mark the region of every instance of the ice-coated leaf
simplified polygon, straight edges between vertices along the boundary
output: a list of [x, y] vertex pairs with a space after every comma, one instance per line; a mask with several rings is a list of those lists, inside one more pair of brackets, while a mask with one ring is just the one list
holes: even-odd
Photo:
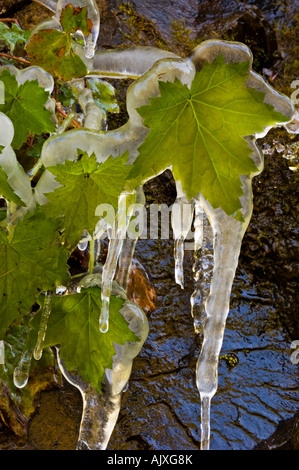
[[114, 158], [111, 155], [104, 163], [98, 163], [94, 154], [90, 156], [85, 152], [78, 151], [78, 161], [72, 161], [67, 160], [62, 164], [46, 168], [55, 176], [57, 180], [62, 186], [45, 195], [50, 202], [43, 207], [46, 212], [51, 216], [61, 216], [64, 218], [63, 223], [65, 230], [65, 239], [72, 245], [76, 245], [79, 241], [85, 229], [92, 234], [99, 219], [95, 215], [95, 210], [99, 204], [111, 204], [116, 210], [118, 205], [118, 198], [125, 186], [125, 181], [128, 174], [131, 169], [131, 165], [127, 165], [128, 155], [127, 151], [124, 155]]
[[150, 99], [150, 104], [138, 109], [139, 114], [143, 117], [145, 126], [149, 127], [150, 131], [145, 141], [139, 148], [139, 153], [130, 176], [135, 179], [139, 175], [145, 180], [157, 175], [171, 165], [175, 179], [180, 182], [189, 200], [201, 192], [214, 208], [221, 207], [228, 215], [235, 214], [242, 207], [239, 199], [242, 194], [240, 175], [253, 173], [258, 170], [250, 156], [252, 151], [243, 137], [263, 132], [265, 127], [288, 121], [287, 117], [275, 111], [273, 107], [263, 102], [264, 94], [244, 85], [249, 77], [248, 62], [226, 64], [220, 54], [212, 64], [205, 63], [201, 71], [196, 74], [190, 89], [177, 79], [173, 82], [159, 82], [160, 96]]
[[[105, 333], [101, 333], [99, 329], [99, 318], [101, 306], [101, 289], [95, 286], [88, 288], [82, 288], [80, 293], [53, 297], [51, 313], [48, 321], [44, 347], [60, 345], [60, 355], [69, 371], [76, 370], [82, 378], [100, 392], [104, 376], [105, 368], [112, 368], [112, 358], [115, 354], [114, 343], [123, 345], [127, 341], [138, 341], [139, 339], [130, 329], [127, 322], [120, 312], [125, 300], [112, 296], [111, 300], [109, 330]], [[38, 328], [39, 322], [39, 311], [32, 323]]]
[[12, 146], [17, 149], [26, 141], [29, 132], [38, 135], [55, 131], [55, 126], [51, 119], [51, 112], [44, 108], [50, 94], [43, 88], [38, 85], [38, 80], [27, 81], [19, 86], [15, 76], [11, 74], [8, 70], [3, 70], [0, 76], [0, 81], [4, 82], [5, 96], [5, 104], [0, 104], [0, 111], [7, 115], [11, 120], [14, 126], [14, 137], [12, 142]]
[[9, 47], [11, 53], [13, 53], [17, 44], [23, 44], [29, 39], [31, 32], [29, 31], [23, 31], [21, 27], [16, 24], [12, 24], [11, 28], [10, 28], [5, 24], [1, 22], [0, 23], [0, 40], [3, 40]]
[[114, 113], [119, 113], [119, 106], [115, 97], [115, 90], [113, 86], [109, 83], [103, 80], [99, 79], [87, 79], [87, 87], [91, 89], [93, 93], [94, 100], [98, 107], [106, 114], [107, 112]]
[[87, 72], [87, 68], [81, 58], [73, 52], [70, 34], [52, 29], [42, 29], [32, 36], [26, 47], [26, 51], [32, 64], [40, 66], [53, 75], [63, 80], [67, 81], [73, 78], [79, 78], [85, 76]]
[[[7, 176], [3, 169], [0, 167], [0, 198], [1, 196], [4, 198], [9, 201], [22, 206], [26, 206], [25, 205], [21, 199], [14, 192], [7, 180]], [[1, 166], [1, 153], [0, 155], [0, 164]]]
[[62, 11], [60, 18], [60, 23], [63, 28], [64, 32], [69, 33], [74, 33], [79, 30], [86, 36], [90, 34], [93, 26], [92, 20], [87, 17], [87, 8], [86, 6], [82, 8], [78, 7], [75, 7], [69, 3]]
[[58, 244], [59, 234], [59, 223], [57, 219], [48, 219], [42, 211], [38, 208], [32, 215], [29, 211], [15, 228], [12, 236], [7, 234], [5, 230], [1, 229], [0, 234], [0, 255], [1, 259], [0, 274], [0, 338], [3, 338], [8, 328], [17, 317], [31, 308], [40, 290], [52, 290], [56, 284], [68, 283], [69, 279], [67, 261], [69, 255], [65, 248]]

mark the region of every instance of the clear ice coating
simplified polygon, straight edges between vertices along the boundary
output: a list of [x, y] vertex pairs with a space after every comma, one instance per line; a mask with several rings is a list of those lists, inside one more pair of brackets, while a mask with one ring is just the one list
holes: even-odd
[[45, 294], [44, 303], [42, 308], [40, 325], [39, 327], [37, 341], [35, 348], [33, 353], [34, 359], [38, 360], [40, 359], [42, 355], [43, 347], [47, 329], [47, 325], [51, 310], [52, 294], [47, 292]]
[[84, 37], [84, 50], [86, 58], [90, 59], [94, 56], [97, 44], [98, 37], [100, 28], [100, 15], [97, 4], [95, 0], [58, 0], [57, 3], [55, 17], [59, 22], [62, 10], [69, 4], [75, 7], [81, 7], [79, 8], [87, 7], [87, 15], [88, 19], [92, 21], [92, 26], [91, 33], [86, 37]]
[[[67, 371], [59, 355], [59, 348], [57, 348], [58, 362], [60, 368], [65, 377], [69, 382], [80, 390], [83, 401], [83, 409], [77, 446], [77, 450], [105, 450], [117, 420], [120, 409], [122, 392], [126, 389], [131, 373], [133, 360], [139, 353], [147, 337], [149, 328], [146, 316], [142, 309], [135, 304], [127, 300], [125, 292], [115, 281], [112, 286], [112, 294], [120, 297], [125, 300], [121, 313], [128, 322], [130, 328], [140, 339], [140, 341], [132, 342], [127, 342], [123, 345], [115, 344], [115, 355], [113, 358], [113, 369], [105, 369], [105, 380], [102, 389], [102, 394], [100, 394], [87, 383], [82, 380], [76, 373]], [[96, 285], [101, 285], [101, 273], [96, 273], [87, 276], [80, 281], [81, 287], [90, 287]]]
[[17, 366], [14, 370], [13, 381], [14, 381], [14, 385], [18, 388], [22, 388], [26, 386], [29, 378], [30, 368], [33, 355], [33, 351], [32, 349], [28, 349], [23, 352], [21, 356], [20, 360]]

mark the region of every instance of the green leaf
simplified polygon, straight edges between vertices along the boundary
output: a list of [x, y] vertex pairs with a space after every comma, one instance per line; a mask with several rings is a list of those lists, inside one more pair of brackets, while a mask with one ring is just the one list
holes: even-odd
[[177, 79], [172, 83], [160, 82], [160, 97], [150, 99], [150, 104], [138, 109], [139, 114], [143, 117], [145, 126], [150, 128], [149, 134], [139, 149], [139, 155], [134, 164], [130, 177], [135, 178], [139, 175], [144, 181], [158, 174], [171, 165], [175, 179], [180, 182], [189, 200], [201, 192], [214, 208], [220, 207], [229, 215], [237, 213], [241, 206], [239, 198], [242, 194], [240, 175], [247, 174], [258, 171], [250, 156], [252, 151], [243, 137], [264, 131], [264, 127], [288, 121], [287, 117], [275, 111], [273, 107], [263, 102], [264, 94], [246, 86], [249, 65], [247, 62], [226, 64], [221, 54], [212, 64], [205, 63], [201, 71], [196, 74], [190, 90]]
[[63, 28], [64, 32], [69, 33], [74, 33], [79, 30], [86, 36], [90, 34], [92, 29], [93, 25], [92, 21], [87, 17], [87, 7], [79, 8], [81, 7], [75, 7], [69, 3], [62, 11], [60, 18], [60, 23]]
[[73, 52], [70, 34], [56, 30], [48, 29], [42, 29], [32, 36], [26, 47], [26, 51], [32, 64], [40, 66], [53, 75], [63, 80], [67, 81], [73, 78], [79, 78], [85, 76], [87, 73], [87, 67], [81, 58]]
[[16, 24], [12, 24], [11, 28], [8, 27], [8, 26], [1, 22], [0, 25], [0, 40], [4, 41], [9, 47], [11, 53], [13, 53], [15, 49], [15, 47], [19, 44], [24, 44], [29, 38], [32, 32], [28, 31], [23, 31], [21, 27]]
[[67, 241], [75, 246], [79, 241], [84, 230], [92, 234], [99, 219], [95, 214], [95, 210], [99, 204], [110, 204], [116, 209], [118, 206], [118, 198], [125, 186], [125, 181], [128, 174], [131, 169], [131, 165], [126, 165], [128, 157], [127, 151], [124, 155], [114, 158], [111, 156], [103, 163], [98, 163], [94, 154], [90, 156], [83, 152], [81, 157], [80, 151], [78, 151], [79, 157], [77, 161], [71, 161], [67, 160], [62, 164], [46, 168], [56, 177], [56, 180], [63, 186], [58, 188], [51, 193], [47, 193], [46, 196], [50, 202], [42, 207], [51, 216], [64, 216], [63, 225], [65, 229], [65, 236]]
[[[23, 206], [25, 206], [25, 205], [21, 199], [14, 192], [7, 180], [7, 176], [3, 169], [0, 167], [0, 196], [1, 196], [7, 200], [16, 204]], [[0, 156], [0, 164], [1, 166], [1, 154]]]
[[12, 322], [21, 314], [29, 310], [35, 301], [38, 293], [42, 290], [52, 290], [56, 284], [67, 284], [69, 280], [67, 262], [69, 255], [65, 248], [58, 244], [59, 232], [59, 223], [57, 219], [47, 219], [44, 213], [38, 209], [32, 214], [28, 211], [23, 220], [19, 221], [12, 235], [7, 235], [6, 230], [0, 229], [0, 256], [1, 260], [0, 273], [0, 339], [2, 339]]
[[19, 149], [26, 140], [29, 132], [39, 135], [43, 133], [55, 132], [55, 126], [51, 119], [51, 112], [45, 109], [45, 105], [49, 97], [49, 93], [44, 90], [44, 88], [40, 87], [37, 80], [27, 81], [19, 86], [15, 76], [11, 74], [8, 70], [3, 70], [0, 76], [0, 81], [4, 82], [5, 94], [5, 104], [0, 104], [0, 111], [7, 115], [11, 120], [14, 126], [15, 132], [12, 144], [14, 148]]
[[[104, 379], [105, 368], [111, 369], [113, 364], [112, 358], [115, 354], [114, 343], [124, 345], [126, 341], [139, 341], [139, 339], [130, 329], [127, 322], [120, 312], [125, 300], [111, 296], [109, 318], [109, 330], [105, 333], [101, 333], [99, 329], [99, 318], [101, 307], [101, 289], [96, 286], [82, 289], [80, 293], [62, 296], [55, 296], [52, 300], [52, 310], [48, 321], [44, 347], [61, 345], [60, 355], [69, 371], [77, 370], [80, 376], [101, 393], [101, 384]], [[37, 314], [32, 323], [38, 329], [40, 319]]]

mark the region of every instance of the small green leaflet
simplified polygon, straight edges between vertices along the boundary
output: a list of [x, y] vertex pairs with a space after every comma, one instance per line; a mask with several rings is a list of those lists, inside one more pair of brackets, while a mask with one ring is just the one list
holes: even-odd
[[[69, 371], [77, 370], [80, 376], [101, 393], [101, 384], [104, 379], [105, 368], [111, 369], [113, 364], [112, 358], [115, 354], [114, 343], [124, 345], [126, 341], [139, 341], [139, 339], [130, 329], [127, 322], [120, 312], [124, 304], [124, 300], [111, 295], [109, 318], [109, 330], [105, 333], [101, 333], [99, 329], [99, 318], [101, 307], [101, 289], [96, 286], [88, 288], [82, 288], [80, 293], [62, 296], [54, 296], [52, 300], [52, 310], [48, 321], [44, 347], [60, 345], [60, 355]], [[38, 312], [31, 323], [37, 330], [40, 322], [40, 312]]]
[[38, 293], [42, 290], [51, 290], [58, 284], [67, 285], [69, 281], [67, 262], [69, 255], [65, 248], [58, 244], [59, 232], [59, 221], [55, 219], [48, 219], [39, 208], [32, 215], [29, 211], [23, 219], [19, 221], [12, 235], [8, 236], [5, 230], [0, 230], [0, 256], [1, 260], [0, 273], [0, 339], [2, 339], [11, 324], [20, 314], [29, 310], [35, 301]]
[[104, 163], [98, 163], [94, 154], [90, 156], [85, 152], [78, 151], [78, 161], [72, 161], [67, 160], [62, 164], [46, 168], [56, 177], [56, 180], [63, 186], [59, 187], [54, 191], [45, 195], [50, 202], [42, 207], [50, 217], [60, 216], [64, 217], [63, 225], [67, 242], [74, 246], [78, 243], [85, 229], [92, 234], [99, 219], [95, 214], [96, 209], [99, 204], [111, 204], [116, 210], [118, 206], [118, 199], [125, 186], [127, 176], [132, 167], [126, 164], [128, 159], [128, 152], [121, 156], [114, 158], [111, 155]]
[[5, 104], [0, 104], [0, 111], [7, 115], [11, 120], [14, 125], [15, 133], [12, 145], [15, 149], [19, 149], [26, 140], [29, 132], [38, 135], [55, 131], [55, 126], [51, 119], [51, 112], [45, 109], [45, 105], [49, 97], [49, 93], [44, 90], [44, 88], [40, 87], [37, 80], [27, 81], [19, 86], [15, 76], [11, 74], [8, 70], [3, 70], [0, 76], [0, 81], [4, 82], [5, 96]]
[[9, 47], [11, 53], [14, 53], [15, 47], [19, 44], [24, 44], [29, 38], [32, 32], [28, 31], [23, 31], [20, 26], [16, 24], [12, 24], [11, 28], [10, 28], [6, 25], [4, 23], [0, 22], [0, 40], [4, 41]]
[[3, 169], [1, 167], [1, 152], [0, 154], [0, 198], [2, 195], [2, 197], [11, 202], [13, 202], [18, 205], [25, 206], [25, 205], [21, 199], [15, 194], [13, 190], [9, 184], [7, 180], [7, 176]]
[[32, 36], [29, 42], [26, 46], [26, 51], [32, 64], [40, 66], [56, 77], [66, 81], [76, 78], [84, 77], [87, 73], [87, 67], [81, 58], [73, 52], [72, 34], [79, 30], [85, 35], [91, 34], [92, 22], [87, 16], [87, 8], [73, 7], [70, 3], [62, 11], [60, 21], [63, 31], [52, 29], [42, 29]]
[[242, 194], [240, 175], [252, 173], [258, 170], [250, 156], [252, 151], [243, 137], [261, 132], [267, 126], [288, 121], [287, 117], [275, 111], [273, 107], [263, 102], [264, 94], [245, 86], [248, 76], [248, 62], [226, 64], [222, 55], [219, 55], [212, 64], [205, 63], [201, 71], [196, 74], [190, 89], [177, 79], [172, 83], [159, 82], [160, 97], [150, 98], [150, 104], [137, 110], [144, 119], [144, 125], [150, 128], [149, 134], [139, 149], [139, 155], [134, 164], [130, 177], [135, 178], [139, 175], [143, 181], [155, 176], [171, 165], [175, 180], [180, 182], [189, 200], [201, 192], [214, 208], [220, 207], [229, 215], [236, 214], [241, 207], [240, 198]]
[[75, 7], [69, 3], [62, 11], [60, 18], [60, 23], [63, 28], [64, 32], [69, 34], [74, 33], [79, 30], [86, 36], [90, 34], [93, 26], [92, 20], [88, 18], [87, 11], [87, 7]]

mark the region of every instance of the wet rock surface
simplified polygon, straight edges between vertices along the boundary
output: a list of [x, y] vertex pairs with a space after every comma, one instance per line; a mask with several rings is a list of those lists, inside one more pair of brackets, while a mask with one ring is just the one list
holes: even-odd
[[[297, 284], [298, 274], [298, 174], [291, 171], [287, 162], [278, 151], [265, 154], [265, 171], [254, 180], [254, 213], [243, 243], [239, 266], [233, 287], [230, 310], [219, 367], [219, 388], [212, 401], [211, 418], [211, 450], [298, 449], [298, 408], [299, 390], [298, 365], [291, 362], [291, 341], [299, 339], [298, 300]], [[190, 310], [190, 297], [193, 291], [192, 266], [193, 252], [185, 253], [185, 290], [174, 283], [173, 240], [139, 240], [135, 254], [150, 276], [157, 294], [156, 309], [149, 314], [150, 334], [140, 354], [135, 360], [128, 390], [123, 393], [121, 411], [108, 448], [114, 450], [200, 450], [200, 401], [195, 382], [195, 366], [201, 345], [200, 338], [195, 335]], [[280, 2], [257, 1], [239, 2], [235, 1], [209, 2], [197, 0], [153, 2], [135, 0], [131, 2], [140, 17], [147, 19], [147, 30], [141, 41], [169, 44], [171, 20], [185, 20], [195, 39], [202, 40], [205, 36], [226, 35], [231, 39], [246, 41], [263, 48], [257, 64], [259, 68], [277, 66], [280, 54], [280, 46], [274, 33], [275, 21], [289, 24], [290, 16], [286, 18]], [[28, 437], [22, 440], [2, 427], [0, 431], [0, 448], [49, 449], [75, 449], [82, 405], [79, 392], [66, 384], [51, 391], [43, 392], [29, 423]], [[125, 38], [119, 28], [132, 34], [132, 24], [123, 21], [123, 12], [113, 13], [111, 8], [118, 9], [120, 1], [99, 2], [102, 12], [102, 32], [98, 46], [105, 48], [123, 44]], [[166, 172], [145, 187], [148, 204], [154, 202], [173, 204], [175, 197], [175, 188], [170, 173]], [[261, 145], [273, 147], [275, 140], [288, 144], [291, 138], [286, 132], [271, 131]], [[228, 359], [232, 353], [237, 360], [233, 363]], [[291, 8], [297, 2], [288, 2]]]

